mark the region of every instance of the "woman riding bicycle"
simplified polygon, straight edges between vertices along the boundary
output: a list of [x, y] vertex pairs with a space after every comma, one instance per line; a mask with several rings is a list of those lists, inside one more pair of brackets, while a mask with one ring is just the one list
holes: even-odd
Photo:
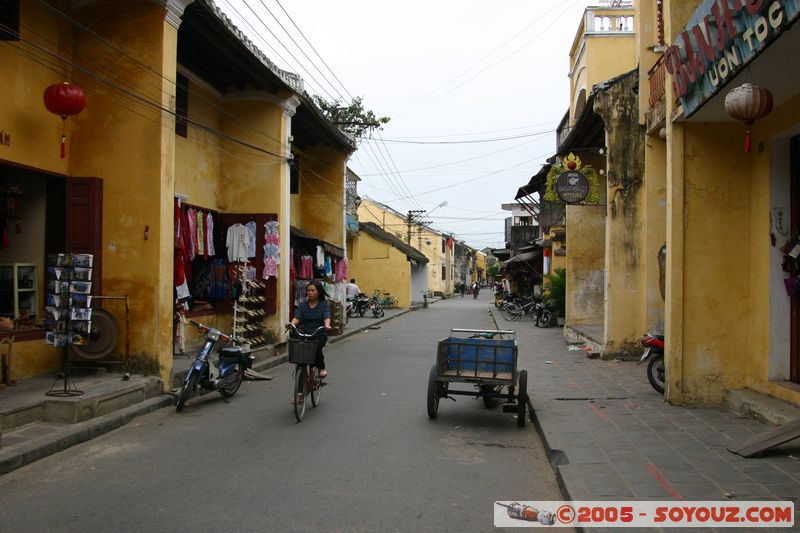
[[291, 323], [295, 325], [301, 324], [304, 332], [311, 333], [320, 327], [324, 327], [325, 331], [318, 334], [319, 343], [314, 364], [319, 370], [319, 375], [321, 379], [327, 376], [322, 349], [328, 340], [327, 332], [331, 330], [331, 312], [322, 283], [318, 280], [312, 280], [306, 288], [306, 300], [300, 303], [296, 310]]

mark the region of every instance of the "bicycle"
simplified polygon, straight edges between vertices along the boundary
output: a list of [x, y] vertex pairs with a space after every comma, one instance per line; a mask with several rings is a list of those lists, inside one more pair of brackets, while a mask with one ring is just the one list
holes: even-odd
[[398, 307], [398, 299], [386, 291], [382, 291], [376, 288], [372, 296], [372, 297], [376, 298], [382, 307], [388, 309], [392, 309]]
[[302, 421], [305, 415], [307, 403], [306, 399], [310, 396], [312, 406], [316, 407], [320, 404], [321, 388], [326, 384], [319, 375], [319, 369], [314, 364], [318, 348], [318, 340], [313, 337], [325, 329], [322, 325], [310, 334], [302, 334], [294, 324], [287, 324], [287, 331], [290, 325], [294, 330], [294, 337], [290, 336], [287, 338], [288, 348], [288, 359], [290, 363], [295, 364], [295, 369], [293, 373], [293, 398], [292, 402], [295, 416], [298, 422]]
[[517, 321], [525, 317], [534, 318], [535, 315], [537, 302], [533, 299], [530, 299], [525, 302], [514, 302], [504, 305], [501, 311], [503, 318], [510, 321]]

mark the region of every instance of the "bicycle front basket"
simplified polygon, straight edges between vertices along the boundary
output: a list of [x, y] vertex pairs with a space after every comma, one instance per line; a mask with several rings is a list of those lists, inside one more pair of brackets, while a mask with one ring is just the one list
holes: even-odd
[[315, 360], [318, 347], [318, 342], [316, 339], [288, 338], [288, 362], [296, 364], [313, 364]]

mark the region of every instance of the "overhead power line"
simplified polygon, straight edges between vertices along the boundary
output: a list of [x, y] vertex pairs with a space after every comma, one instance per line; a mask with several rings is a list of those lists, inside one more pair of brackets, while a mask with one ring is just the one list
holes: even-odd
[[533, 137], [554, 133], [558, 130], [552, 129], [532, 133], [510, 136], [486, 139], [465, 140], [457, 141], [424, 141], [414, 140], [392, 139], [384, 139], [383, 141], [388, 143], [409, 144], [432, 145], [468, 144], [495, 142]]

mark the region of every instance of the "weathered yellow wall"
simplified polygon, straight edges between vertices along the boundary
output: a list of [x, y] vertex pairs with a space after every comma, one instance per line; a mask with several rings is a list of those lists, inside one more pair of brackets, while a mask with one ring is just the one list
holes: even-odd
[[[87, 89], [87, 109], [75, 119], [76, 132], [70, 162], [70, 174], [76, 176], [95, 176], [103, 178], [104, 197], [103, 214], [103, 293], [111, 295], [131, 295], [131, 350], [134, 355], [157, 363], [164, 378], [168, 377], [172, 360], [172, 193], [174, 189], [174, 122], [171, 116], [137, 103], [81, 75], [81, 82]], [[149, 2], [114, 2], [91, 3], [75, 13], [79, 20], [92, 27], [106, 39], [126, 50], [151, 68], [145, 69], [106, 46], [99, 46], [96, 39], [85, 33], [76, 34], [75, 56], [95, 70], [110, 72], [115, 82], [134, 88], [147, 99], [161, 105], [170, 105], [175, 86], [160, 77], [174, 78], [177, 41], [177, 30], [164, 21], [164, 8]], [[149, 240], [144, 238], [145, 226], [149, 226]]]
[[388, 244], [376, 239], [362, 230], [352, 241], [353, 246], [352, 259], [349, 265], [350, 278], [356, 278], [356, 283], [363, 292], [370, 295], [377, 289], [389, 292], [398, 299], [398, 307], [407, 308], [410, 304], [411, 281], [410, 276], [410, 264], [405, 254]]
[[643, 264], [641, 323], [644, 330], [664, 333], [664, 302], [660, 289], [660, 273], [658, 261], [658, 253], [662, 245], [666, 243], [666, 143], [657, 136], [645, 136], [645, 173], [643, 185], [643, 199], [642, 203], [644, 228], [641, 260]]
[[349, 155], [324, 146], [295, 152], [300, 156], [300, 194], [291, 196], [292, 206], [292, 225], [315, 237], [340, 247], [344, 248], [344, 219], [343, 210], [346, 162]]
[[566, 226], [568, 233], [568, 253], [566, 257], [567, 287], [567, 298], [565, 320], [567, 326], [584, 324], [599, 325], [603, 324], [604, 270], [605, 244], [605, 207], [566, 206]]
[[[6, 73], [3, 77], [3, 100], [0, 104], [0, 129], [11, 136], [11, 146], [0, 145], [0, 160], [19, 164], [59, 174], [66, 175], [76, 139], [73, 133], [76, 120], [72, 117], [66, 120], [67, 158], [60, 159], [60, 143], [63, 130], [61, 118], [47, 111], [43, 103], [43, 92], [47, 86], [65, 81], [77, 82], [77, 74], [73, 75], [69, 66], [38, 50], [29, 45], [4, 43], [0, 48], [0, 71]], [[20, 31], [22, 38], [48, 48], [71, 61], [73, 53], [73, 34], [69, 25], [35, 2], [20, 2]], [[87, 85], [81, 80], [90, 106], [92, 97]]]
[[750, 205], [752, 191], [751, 157], [738, 149], [742, 142], [742, 127], [737, 124], [685, 124], [684, 129], [684, 174], [685, 202], [683, 213], [685, 224], [683, 239], [683, 364], [681, 384], [684, 403], [713, 403], [721, 401], [725, 387], [742, 387], [745, 383], [748, 364], [751, 326], [751, 312], [754, 296], [751, 287], [752, 252], [747, 244], [751, 238]]
[[[220, 137], [189, 122], [187, 129], [187, 137], [175, 135], [175, 193], [187, 196], [187, 202], [205, 208], [220, 211], [219, 195], [221, 176], [220, 159], [222, 154]], [[188, 106], [190, 118], [217, 130], [222, 129], [221, 118], [221, 96], [206, 84], [198, 82], [196, 78], [189, 76], [189, 89]]]

